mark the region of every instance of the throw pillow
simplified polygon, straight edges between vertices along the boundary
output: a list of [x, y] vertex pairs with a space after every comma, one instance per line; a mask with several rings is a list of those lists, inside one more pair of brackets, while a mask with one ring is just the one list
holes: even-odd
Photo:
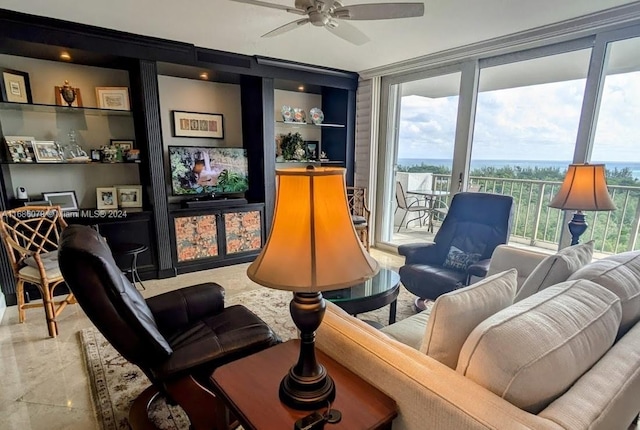
[[468, 267], [472, 264], [476, 263], [480, 258], [481, 254], [477, 253], [467, 253], [460, 249], [452, 245], [449, 250], [448, 254], [442, 267], [448, 268], [459, 271], [466, 271]]
[[515, 268], [504, 272], [493, 275], [467, 287], [444, 294], [437, 298], [432, 308], [420, 350], [429, 356], [454, 369], [456, 368], [459, 354], [464, 342], [475, 327], [487, 318], [512, 304], [517, 286], [517, 272]]
[[517, 293], [514, 301], [517, 302], [538, 292], [553, 285], [566, 281], [573, 273], [591, 261], [593, 254], [594, 241], [590, 241], [585, 243], [572, 246], [563, 249], [541, 261], [531, 274], [525, 281], [520, 289]]
[[622, 318], [618, 334], [618, 338], [622, 337], [626, 332], [640, 320], [640, 251], [632, 251], [610, 256], [587, 265], [571, 275], [568, 280], [585, 279], [595, 282], [617, 295], [621, 301], [622, 313]]
[[591, 281], [579, 280], [564, 282], [546, 289], [493, 315], [478, 325], [467, 338], [460, 353], [456, 371], [518, 407], [536, 415], [566, 391], [607, 352], [615, 340], [621, 317], [620, 301], [616, 295]]

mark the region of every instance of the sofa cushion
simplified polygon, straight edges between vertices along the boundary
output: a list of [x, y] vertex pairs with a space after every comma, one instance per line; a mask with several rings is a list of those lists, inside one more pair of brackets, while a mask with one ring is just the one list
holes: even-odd
[[484, 279], [470, 286], [441, 295], [434, 303], [426, 328], [420, 349], [429, 356], [450, 367], [455, 369], [460, 351], [466, 339], [476, 326], [490, 316], [512, 304], [517, 286], [517, 272], [514, 268]]
[[[47, 271], [54, 270], [58, 269], [58, 250], [53, 251], [40, 253], [40, 258], [45, 270]], [[23, 262], [28, 266], [38, 269], [38, 267], [35, 258], [32, 256], [28, 256]]]
[[640, 251], [633, 251], [614, 255], [594, 262], [573, 273], [569, 279], [588, 279], [602, 286], [615, 294], [620, 298], [622, 310], [622, 319], [619, 330], [618, 337], [623, 335], [640, 320]]
[[615, 340], [621, 317], [620, 301], [617, 296], [599, 285], [587, 280], [577, 280], [562, 283], [544, 290], [493, 315], [476, 327], [463, 345], [456, 370], [467, 377], [518, 407], [531, 413], [538, 413], [567, 390], [574, 382], [605, 354]]
[[538, 265], [524, 283], [516, 295], [515, 302], [519, 301], [555, 284], [566, 281], [573, 273], [591, 261], [593, 254], [593, 249], [594, 241], [590, 241], [585, 243], [572, 246], [565, 248], [543, 260]]
[[428, 320], [430, 316], [432, 307], [428, 307], [426, 310], [399, 321], [393, 324], [384, 327], [380, 330], [390, 337], [417, 350], [420, 349], [423, 339]]

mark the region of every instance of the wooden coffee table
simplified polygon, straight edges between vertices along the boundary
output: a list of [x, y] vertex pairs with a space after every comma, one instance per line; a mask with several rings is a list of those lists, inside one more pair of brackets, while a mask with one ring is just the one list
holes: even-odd
[[[240, 422], [246, 430], [290, 430], [294, 428], [295, 421], [309, 414], [310, 411], [295, 410], [280, 403], [278, 391], [280, 382], [298, 358], [300, 341], [296, 339], [275, 346], [222, 366], [215, 370], [211, 378], [216, 393]], [[325, 424], [325, 430], [391, 429], [392, 421], [397, 414], [395, 401], [354, 374], [318, 349], [316, 349], [318, 362], [324, 366], [336, 385], [336, 397], [331, 407], [342, 412], [342, 420], [335, 424]]]

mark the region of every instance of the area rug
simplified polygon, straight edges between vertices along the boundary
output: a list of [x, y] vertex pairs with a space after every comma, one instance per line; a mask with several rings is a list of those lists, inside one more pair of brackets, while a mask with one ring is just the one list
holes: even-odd
[[[140, 369], [122, 358], [102, 335], [94, 327], [80, 331], [80, 338], [86, 361], [97, 416], [103, 430], [129, 430], [128, 414], [132, 401], [151, 383]], [[260, 316], [284, 341], [296, 337], [296, 329], [289, 315], [289, 303], [292, 296], [290, 292], [259, 288], [258, 289], [232, 296], [226, 300], [226, 305], [242, 304]], [[168, 405], [161, 397], [153, 403], [150, 409], [150, 416], [158, 428], [165, 430], [189, 430], [189, 420], [180, 407]], [[414, 297], [401, 286], [397, 307], [397, 320], [403, 319], [413, 314], [412, 305]], [[387, 326], [389, 314], [389, 305], [384, 308], [358, 315], [362, 319], [375, 321]]]

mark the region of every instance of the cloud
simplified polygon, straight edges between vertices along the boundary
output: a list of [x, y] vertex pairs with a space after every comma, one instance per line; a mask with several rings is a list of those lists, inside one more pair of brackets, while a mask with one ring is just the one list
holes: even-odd
[[[572, 160], [579, 122], [586, 79], [572, 80], [483, 92], [478, 95], [472, 154], [473, 159], [534, 160], [567, 161]], [[592, 155], [594, 161], [640, 161], [640, 71], [607, 76], [605, 82]], [[435, 99], [418, 96], [402, 97], [400, 117], [398, 158], [452, 159], [453, 154], [458, 102], [458, 96], [444, 97]]]

